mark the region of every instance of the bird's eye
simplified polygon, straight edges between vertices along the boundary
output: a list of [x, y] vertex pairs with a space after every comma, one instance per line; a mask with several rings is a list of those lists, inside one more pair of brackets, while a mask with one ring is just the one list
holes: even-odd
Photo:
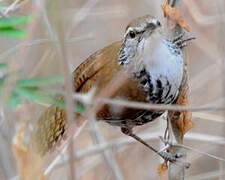
[[136, 35], [134, 31], [130, 31], [129, 34], [129, 35], [131, 38], [135, 38]]

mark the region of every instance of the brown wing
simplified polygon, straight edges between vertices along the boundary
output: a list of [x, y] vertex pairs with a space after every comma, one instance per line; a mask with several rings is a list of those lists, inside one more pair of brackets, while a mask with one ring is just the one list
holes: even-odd
[[[121, 41], [115, 43], [97, 52], [92, 55], [77, 67], [73, 74], [74, 88], [76, 92], [87, 92], [101, 80], [101, 74], [110, 73], [106, 69], [111, 66], [114, 66], [114, 70], [116, 70], [120, 67], [115, 63], [117, 60], [117, 54], [121, 45]], [[33, 145], [36, 151], [43, 155], [61, 139], [66, 129], [66, 122], [65, 111], [52, 105], [42, 114], [37, 123], [33, 135]], [[104, 78], [105, 81], [110, 80], [110, 78]]]
[[[83, 93], [88, 92], [92, 87], [96, 87], [95, 93], [98, 94], [101, 89], [105, 88], [106, 84], [110, 82], [114, 76], [121, 70], [121, 66], [118, 65], [118, 53], [122, 43], [121, 41], [118, 41], [99, 51], [98, 51], [92, 55], [77, 67], [73, 73], [74, 87], [74, 91]], [[43, 154], [51, 148], [55, 143], [59, 141], [63, 134], [66, 129], [65, 114], [65, 110], [57, 108], [54, 105], [49, 108], [43, 113], [38, 122], [36, 131], [35, 132], [35, 140], [33, 140], [37, 142], [37, 150]], [[131, 80], [127, 80], [116, 93], [116, 97], [122, 98], [135, 101], [145, 101], [146, 94], [145, 94], [139, 89], [138, 84]], [[98, 119], [133, 119], [140, 110], [131, 109], [129, 108], [123, 109], [122, 113], [118, 116], [112, 115], [111, 107], [105, 105], [97, 114]]]
[[92, 55], [82, 63], [76, 68], [73, 74], [74, 86], [76, 92], [87, 92], [91, 88], [101, 81], [104, 80], [108, 80], [109, 81], [113, 73], [117, 72], [120, 68], [118, 65], [117, 60], [117, 55], [122, 43], [121, 41], [118, 41], [98, 51]]
[[[91, 56], [74, 71], [74, 84], [76, 92], [88, 92], [92, 87], [96, 86], [96, 94], [98, 94], [102, 89], [106, 87], [106, 86], [121, 69], [118, 63], [118, 53], [123, 42], [118, 41], [103, 49], [97, 52]], [[140, 90], [137, 83], [130, 79], [123, 84], [115, 94], [116, 97], [136, 101], [145, 101], [147, 95], [142, 91]], [[117, 119], [115, 118], [124, 119], [130, 119], [134, 118], [139, 110], [125, 108], [120, 113], [114, 114], [110, 114], [113, 112], [109, 109], [113, 108], [106, 105], [97, 113], [98, 119]], [[114, 109], [117, 108], [118, 107], [114, 107]], [[121, 107], [118, 108], [121, 109]]]

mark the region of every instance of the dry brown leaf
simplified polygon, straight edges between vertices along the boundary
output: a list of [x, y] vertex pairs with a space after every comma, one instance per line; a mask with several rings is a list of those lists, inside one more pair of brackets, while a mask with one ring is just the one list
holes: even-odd
[[[192, 112], [190, 111], [183, 111], [185, 112], [180, 112], [179, 119], [177, 120], [177, 124], [179, 128], [183, 135], [194, 126], [194, 124], [192, 120], [191, 121], [192, 116]], [[182, 87], [181, 92], [178, 98], [177, 103], [177, 104], [182, 105], [184, 105], [188, 106], [189, 105], [188, 94], [188, 88], [184, 91]]]
[[187, 31], [190, 32], [190, 28], [188, 24], [184, 21], [183, 17], [179, 9], [172, 7], [169, 5], [168, 0], [166, 0], [162, 5], [161, 3], [161, 7], [163, 11], [164, 17], [170, 17], [168, 18], [174, 21]]
[[18, 130], [15, 136], [14, 142], [12, 146], [12, 149], [17, 162], [17, 166], [19, 173], [20, 179], [23, 180], [37, 179], [38, 180], [45, 180], [45, 176], [44, 175], [42, 171], [39, 175], [38, 174], [35, 178], [34, 175], [35, 167], [37, 167], [40, 165], [41, 161], [41, 157], [31, 151], [25, 144], [23, 140], [22, 133], [23, 135], [24, 129], [22, 128], [19, 130]]
[[[192, 112], [190, 111], [173, 111], [175, 112], [169, 111], [168, 114], [168, 116], [172, 124], [172, 127], [175, 134], [173, 135], [175, 135], [178, 142], [178, 143], [182, 143], [184, 134], [194, 126], [194, 124], [191, 119], [192, 117]], [[182, 82], [181, 88], [176, 103], [178, 105], [188, 106], [189, 105], [188, 92], [189, 94], [188, 76], [187, 67], [188, 69], [187, 61], [188, 63], [188, 59], [187, 57], [185, 62], [186, 62], [184, 70], [184, 76]]]
[[159, 164], [157, 169], [159, 177], [160, 177], [160, 180], [167, 180], [168, 179], [167, 172], [168, 168], [167, 163], [165, 160], [162, 164]]
[[[181, 138], [183, 138], [183, 136], [187, 131], [191, 129], [194, 125], [193, 121], [191, 120], [192, 116], [192, 112], [190, 111], [183, 111], [179, 112], [170, 112], [169, 114], [171, 118], [171, 122], [176, 124], [173, 125], [173, 127], [177, 130], [175, 131], [179, 131], [180, 136], [182, 136]], [[185, 91], [183, 87], [180, 92], [178, 98], [178, 99], [176, 103], [178, 105], [184, 105], [188, 106], [189, 105], [188, 96], [188, 87]]]

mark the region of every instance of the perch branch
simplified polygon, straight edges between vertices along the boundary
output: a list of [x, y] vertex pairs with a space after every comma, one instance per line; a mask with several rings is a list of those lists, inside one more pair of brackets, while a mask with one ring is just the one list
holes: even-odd
[[[174, 143], [181, 144], [183, 143], [183, 138], [184, 134], [187, 130], [193, 126], [193, 124], [190, 120], [191, 116], [191, 112], [189, 111], [182, 112], [182, 111], [175, 112], [173, 111], [169, 111], [167, 117], [167, 124], [168, 122], [167, 129], [165, 135], [167, 136], [168, 140]], [[174, 38], [180, 35], [183, 31], [182, 27], [189, 31], [189, 27], [185, 22], [179, 10], [177, 9], [181, 7], [183, 1], [181, 0], [167, 0], [161, 7], [167, 7], [167, 10], [170, 10], [171, 12], [166, 12], [166, 8], [165, 9], [163, 8], [164, 12], [164, 17], [166, 14], [167, 18], [167, 29], [169, 36], [173, 36], [170, 38]], [[188, 104], [188, 100], [187, 96], [189, 87], [187, 67], [187, 56], [184, 56], [184, 75], [183, 80], [178, 98], [176, 104], [182, 105], [186, 105]], [[174, 163], [169, 162], [168, 171], [168, 176], [169, 180], [184, 180], [185, 173], [185, 169], [183, 166], [179, 166]], [[180, 153], [184, 154], [183, 148], [171, 146], [169, 149], [170, 152], [175, 154]], [[178, 17], [179, 19], [175, 18], [175, 14], [171, 15], [172, 14], [172, 10]], [[168, 3], [171, 7], [170, 7], [166, 4]], [[171, 13], [167, 15], [166, 13]], [[159, 168], [161, 167], [163, 166], [159, 166]]]

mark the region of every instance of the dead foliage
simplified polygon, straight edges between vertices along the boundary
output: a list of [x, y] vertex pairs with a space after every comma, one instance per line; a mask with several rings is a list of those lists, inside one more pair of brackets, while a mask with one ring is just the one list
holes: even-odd
[[166, 0], [162, 5], [161, 3], [161, 7], [163, 11], [164, 15], [164, 17], [168, 17], [170, 19], [174, 21], [187, 31], [190, 32], [190, 28], [188, 24], [185, 22], [181, 12], [179, 9], [172, 7], [169, 5], [168, 0]]

